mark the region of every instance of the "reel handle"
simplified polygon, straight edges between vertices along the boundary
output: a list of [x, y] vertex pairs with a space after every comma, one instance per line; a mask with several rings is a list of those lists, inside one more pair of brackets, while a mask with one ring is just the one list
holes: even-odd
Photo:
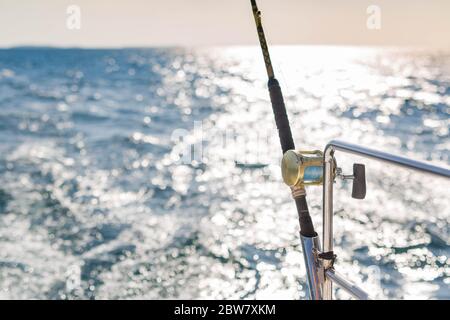
[[361, 164], [354, 163], [353, 166], [353, 177], [352, 194], [352, 198], [357, 199], [364, 199], [366, 195], [366, 186], [365, 169], [365, 165]]

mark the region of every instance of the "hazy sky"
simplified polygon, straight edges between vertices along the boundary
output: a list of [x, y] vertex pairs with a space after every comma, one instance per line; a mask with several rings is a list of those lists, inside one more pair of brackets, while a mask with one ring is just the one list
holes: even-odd
[[[35, 45], [103, 47], [178, 45], [227, 45], [256, 44], [257, 39], [249, 0], [54, 0], [0, 0], [0, 46]], [[263, 13], [263, 20], [269, 42], [273, 44], [393, 45], [436, 46], [450, 48], [450, 0], [259, 0], [258, 4]], [[81, 30], [70, 30], [66, 27], [67, 7], [73, 4], [81, 8]], [[368, 5], [378, 5], [381, 10], [381, 30], [369, 30], [365, 24], [369, 16], [366, 12]]]

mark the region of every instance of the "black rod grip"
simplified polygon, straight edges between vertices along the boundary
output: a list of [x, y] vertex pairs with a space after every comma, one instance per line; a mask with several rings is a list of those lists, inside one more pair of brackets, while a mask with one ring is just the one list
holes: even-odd
[[313, 237], [317, 236], [317, 233], [315, 232], [313, 223], [311, 217], [309, 213], [308, 206], [306, 200], [306, 196], [304, 195], [299, 197], [295, 198], [295, 202], [296, 204], [298, 214], [300, 226], [300, 233], [302, 236], [309, 237]]
[[270, 78], [268, 84], [269, 93], [276, 124], [281, 145], [283, 154], [289, 150], [295, 149], [295, 147], [290, 127], [285, 105], [281, 89], [278, 82], [275, 78]]
[[[263, 54], [269, 79], [268, 84], [269, 93], [275, 120], [282, 149], [283, 155], [286, 151], [295, 149], [295, 145], [293, 139], [290, 127], [285, 105], [281, 89], [277, 80], [275, 79], [269, 53], [264, 33], [261, 22], [260, 12], [258, 10], [255, 0], [251, 0], [252, 8], [258, 33], [260, 44]], [[303, 195], [295, 198], [296, 205], [300, 224], [300, 232], [303, 236], [314, 237], [317, 235], [314, 228], [309, 212], [306, 200], [306, 196]]]
[[[287, 114], [281, 89], [278, 82], [275, 78], [270, 78], [268, 84], [272, 106], [283, 154], [287, 151], [295, 149], [295, 148]], [[314, 225], [310, 216], [305, 194], [295, 198], [296, 205], [300, 224], [300, 232], [303, 236], [310, 237], [315, 237], [317, 234], [314, 229]]]

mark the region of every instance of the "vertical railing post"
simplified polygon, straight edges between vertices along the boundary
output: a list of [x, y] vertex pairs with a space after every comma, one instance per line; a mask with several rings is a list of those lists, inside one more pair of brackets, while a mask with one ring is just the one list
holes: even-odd
[[[335, 168], [335, 164], [333, 156], [334, 151], [332, 147], [325, 148], [324, 159], [324, 165], [323, 198], [323, 253], [333, 252], [333, 184]], [[332, 300], [332, 282], [325, 275], [323, 285], [322, 296], [324, 300]], [[323, 260], [324, 264], [323, 266], [325, 270], [331, 267], [332, 260]]]

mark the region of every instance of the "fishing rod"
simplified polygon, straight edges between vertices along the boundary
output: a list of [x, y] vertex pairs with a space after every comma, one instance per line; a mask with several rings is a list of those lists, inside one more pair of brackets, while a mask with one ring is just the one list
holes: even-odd
[[319, 184], [322, 182], [323, 162], [323, 155], [320, 151], [304, 152], [295, 151], [295, 147], [289, 123], [284, 100], [279, 82], [275, 77], [265, 36], [261, 20], [261, 12], [259, 11], [255, 0], [251, 0], [251, 4], [260, 45], [263, 55], [268, 78], [268, 88], [273, 112], [283, 155], [282, 166], [282, 174], [284, 182], [289, 186], [296, 205], [300, 228], [300, 237], [306, 266], [309, 288], [309, 294], [311, 299], [322, 299], [322, 293], [319, 276], [318, 267], [317, 254], [320, 250], [320, 245], [319, 238], [315, 230], [308, 208], [306, 197], [305, 185], [312, 184]]
[[[261, 12], [259, 11], [255, 0], [251, 0], [252, 9], [256, 25], [260, 45], [264, 59], [265, 64], [268, 77], [268, 88], [274, 116], [282, 150], [283, 155], [291, 150], [295, 150], [295, 147], [289, 123], [284, 100], [280, 86], [278, 81], [275, 77], [265, 36], [261, 20]], [[300, 224], [300, 232], [302, 236], [313, 237], [317, 235], [314, 229], [313, 223], [309, 213], [306, 197], [306, 193], [303, 186], [292, 186], [291, 188], [293, 197], [295, 201]]]

